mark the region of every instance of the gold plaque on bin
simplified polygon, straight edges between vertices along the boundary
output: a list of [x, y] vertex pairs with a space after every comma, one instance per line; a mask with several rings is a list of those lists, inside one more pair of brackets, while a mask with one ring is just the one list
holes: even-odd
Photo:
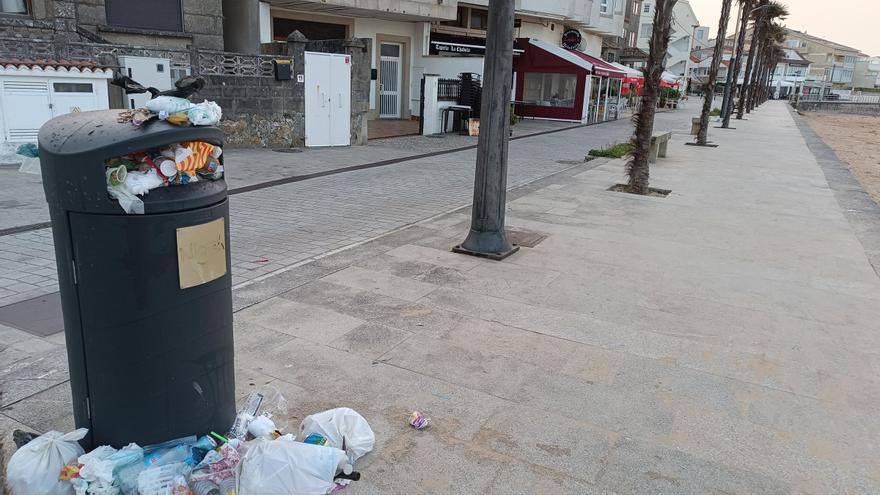
[[217, 279], [227, 274], [226, 253], [225, 222], [224, 218], [220, 218], [204, 224], [176, 229], [178, 261], [179, 281], [181, 289], [191, 288]]

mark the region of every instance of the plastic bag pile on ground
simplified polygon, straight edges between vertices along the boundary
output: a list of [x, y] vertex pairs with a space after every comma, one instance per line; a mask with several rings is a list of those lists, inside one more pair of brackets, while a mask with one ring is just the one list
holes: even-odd
[[224, 168], [220, 160], [222, 148], [199, 140], [179, 143], [112, 158], [105, 162], [108, 194], [119, 202], [125, 213], [144, 214], [143, 201], [139, 198], [154, 188], [189, 184], [201, 180], [217, 180], [223, 178]]
[[364, 418], [349, 408], [337, 408], [306, 417], [301, 423], [298, 435], [285, 433], [287, 413], [286, 401], [277, 390], [269, 388], [252, 392], [244, 402], [229, 432], [225, 436], [214, 432], [201, 437], [192, 436], [145, 447], [132, 444], [118, 450], [110, 446], [101, 446], [86, 454], [77, 441], [87, 434], [86, 428], [69, 433], [48, 432], [21, 446], [10, 459], [7, 470], [8, 485], [14, 495], [321, 495], [338, 492], [361, 477], [353, 468], [358, 459], [372, 450], [375, 442], [374, 433]]

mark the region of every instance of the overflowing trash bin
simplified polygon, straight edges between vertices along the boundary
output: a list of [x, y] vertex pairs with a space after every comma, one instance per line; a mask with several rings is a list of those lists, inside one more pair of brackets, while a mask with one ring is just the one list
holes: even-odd
[[107, 445], [119, 450], [129, 444], [148, 445], [215, 431], [225, 431], [236, 416], [234, 382], [233, 339], [227, 191], [223, 178], [222, 131], [213, 126], [183, 126], [161, 119], [133, 125], [113, 110], [70, 114], [51, 120], [41, 129], [38, 141], [44, 188], [51, 215], [66, 338], [75, 423], [89, 432], [81, 442], [85, 448]]

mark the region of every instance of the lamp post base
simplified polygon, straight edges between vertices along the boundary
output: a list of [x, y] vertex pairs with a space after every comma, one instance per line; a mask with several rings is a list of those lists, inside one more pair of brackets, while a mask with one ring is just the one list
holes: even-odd
[[484, 232], [476, 231], [472, 229], [463, 243], [452, 248], [452, 252], [462, 254], [490, 259], [497, 261], [505, 259], [519, 250], [519, 246], [510, 243], [503, 232]]

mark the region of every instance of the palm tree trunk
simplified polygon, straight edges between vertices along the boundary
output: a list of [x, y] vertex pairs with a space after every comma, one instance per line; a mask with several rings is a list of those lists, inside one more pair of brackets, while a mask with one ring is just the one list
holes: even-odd
[[[758, 39], [758, 29], [760, 22], [756, 20], [752, 35], [752, 40], [750, 44], [749, 54], [746, 66], [743, 84], [740, 93], [737, 114], [737, 119], [742, 119], [745, 111], [746, 97], [748, 90], [748, 84], [754, 63], [757, 56], [756, 51], [756, 46]], [[760, 6], [765, 5], [769, 0], [760, 0]]]
[[755, 95], [757, 88], [758, 77], [763, 68], [764, 55], [763, 22], [755, 29], [759, 36], [755, 50], [756, 57], [747, 87], [745, 98], [746, 98], [745, 111], [748, 114], [753, 108]]
[[768, 39], [764, 41], [761, 70], [758, 80], [756, 82], [756, 95], [752, 103], [752, 108], [754, 109], [762, 103], [766, 92], [766, 84], [770, 62], [770, 57], [771, 53], [770, 46], [770, 40]]
[[701, 145], [705, 145], [707, 141], [709, 119], [709, 115], [714, 97], [717, 74], [722, 58], [726, 35], [726, 28], [728, 23], [732, 0], [723, 0], [721, 13], [712, 60], [708, 76], [708, 80], [703, 89], [704, 95], [704, 100], [700, 120], [700, 126], [697, 138], [697, 143]]
[[668, 47], [671, 31], [672, 12], [677, 0], [657, 0], [655, 8], [652, 34], [649, 43], [649, 52], [646, 66], [644, 70], [645, 84], [642, 95], [639, 111], [633, 115], [635, 130], [631, 141], [634, 147], [631, 158], [626, 167], [628, 178], [628, 192], [645, 195], [649, 193], [649, 164], [650, 146], [657, 101], [659, 94], [661, 77], [665, 67], [665, 58]]
[[722, 128], [728, 128], [735, 98], [739, 74], [741, 68], [742, 56], [748, 23], [749, 13], [753, 4], [753, 0], [741, 0], [742, 10], [735, 50], [736, 50], [735, 57], [732, 65], [728, 64], [728, 74], [724, 102], [722, 108], [723, 121]]

